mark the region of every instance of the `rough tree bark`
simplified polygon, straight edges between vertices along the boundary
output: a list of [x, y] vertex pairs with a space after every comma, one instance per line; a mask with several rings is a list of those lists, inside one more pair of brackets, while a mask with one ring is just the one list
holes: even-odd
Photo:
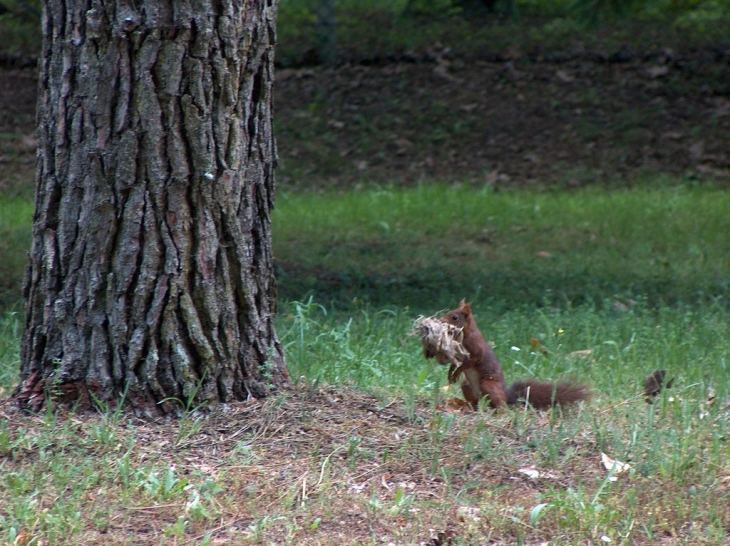
[[270, 235], [270, 214], [274, 200], [275, 141], [272, 132], [272, 89], [277, 0], [46, 0], [42, 22], [44, 38], [40, 67], [38, 114], [39, 153], [33, 240], [25, 286], [26, 320], [21, 352], [21, 383], [14, 394], [21, 407], [38, 410], [47, 396], [89, 404], [114, 404], [122, 398], [140, 413], [151, 415], [176, 411], [175, 399], [195, 405], [260, 397], [288, 382], [285, 360], [274, 329], [275, 293]]

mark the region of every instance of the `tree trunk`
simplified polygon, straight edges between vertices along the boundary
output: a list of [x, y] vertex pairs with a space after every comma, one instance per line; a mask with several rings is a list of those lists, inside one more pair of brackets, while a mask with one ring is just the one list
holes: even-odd
[[272, 128], [272, 86], [277, 0], [45, 0], [38, 112], [39, 153], [33, 240], [25, 286], [26, 320], [21, 352], [21, 383], [14, 394], [21, 407], [38, 410], [47, 396], [88, 404], [114, 405], [122, 399], [144, 415], [174, 412], [179, 408], [258, 397], [289, 382], [283, 355], [274, 327], [275, 297], [270, 231], [276, 152]]

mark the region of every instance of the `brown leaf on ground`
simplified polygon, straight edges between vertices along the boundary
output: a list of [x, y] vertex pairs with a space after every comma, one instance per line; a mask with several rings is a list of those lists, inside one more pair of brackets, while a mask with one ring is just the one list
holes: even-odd
[[453, 397], [448, 397], [443, 404], [438, 404], [435, 409], [442, 411], [451, 412], [472, 411], [471, 407], [464, 399]]
[[544, 354], [549, 354], [549, 350], [539, 341], [539, 339], [532, 337], [530, 343], [532, 352], [533, 351], [538, 351]]
[[666, 76], [669, 72], [669, 67], [665, 65], [659, 66], [651, 66], [646, 69], [646, 73], [648, 77], [654, 79]]
[[573, 351], [567, 355], [570, 358], [579, 358], [583, 359], [588, 358], [590, 357], [593, 351], [592, 349], [586, 349], [584, 350], [579, 350]]
[[647, 403], [653, 403], [654, 399], [662, 390], [671, 388], [674, 380], [673, 378], [668, 381], [665, 381], [667, 373], [667, 370], [655, 370], [644, 380], [644, 395], [646, 398]]
[[555, 75], [560, 81], [564, 83], [568, 83], [572, 82], [576, 79], [575, 78], [563, 70], [556, 70]]

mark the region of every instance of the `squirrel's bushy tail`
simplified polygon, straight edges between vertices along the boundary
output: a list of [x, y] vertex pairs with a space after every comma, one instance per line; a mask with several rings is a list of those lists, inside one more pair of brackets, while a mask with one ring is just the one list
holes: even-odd
[[589, 388], [583, 384], [571, 381], [547, 382], [541, 382], [533, 380], [515, 381], [506, 389], [507, 404], [511, 405], [528, 403], [536, 409], [547, 409], [555, 405], [564, 405], [590, 399], [591, 394]]

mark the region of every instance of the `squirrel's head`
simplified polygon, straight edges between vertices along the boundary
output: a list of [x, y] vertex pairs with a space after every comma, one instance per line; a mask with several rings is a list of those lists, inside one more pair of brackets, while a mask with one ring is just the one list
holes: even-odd
[[468, 322], [471, 316], [471, 304], [462, 299], [457, 308], [448, 312], [441, 318], [442, 322], [448, 323], [458, 327], [463, 328]]

